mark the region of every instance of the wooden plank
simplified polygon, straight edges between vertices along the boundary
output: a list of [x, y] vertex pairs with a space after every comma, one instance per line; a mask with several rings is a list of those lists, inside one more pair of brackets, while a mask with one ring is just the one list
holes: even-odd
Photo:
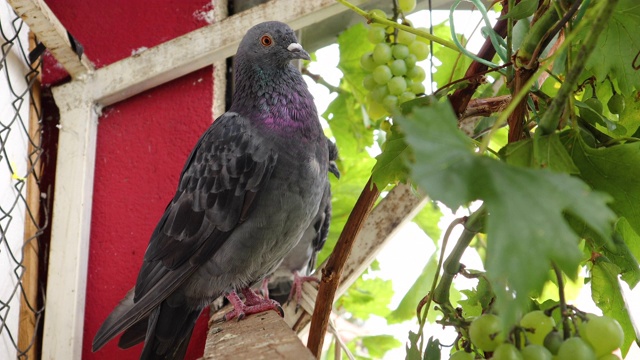
[[52, 221], [52, 230], [49, 257], [49, 267], [43, 342], [42, 359], [80, 359], [82, 348], [89, 242], [98, 116], [95, 105], [81, 94], [69, 94], [61, 87], [53, 89], [54, 98], [60, 110], [60, 127]]
[[[38, 297], [39, 245], [38, 241], [40, 220], [40, 190], [38, 181], [41, 177], [42, 164], [40, 157], [42, 152], [35, 149], [41, 147], [41, 130], [40, 119], [36, 110], [41, 108], [40, 74], [32, 73], [37, 77], [31, 87], [29, 123], [29, 136], [31, 140], [28, 147], [29, 161], [29, 170], [26, 181], [26, 202], [28, 210], [25, 215], [24, 243], [22, 263], [24, 270], [21, 281], [22, 285], [22, 295], [20, 299], [19, 331], [18, 336], [18, 350], [25, 359], [37, 359], [36, 327], [39, 315], [35, 311], [39, 309]], [[35, 46], [34, 35], [32, 31], [29, 35], [30, 50]]]
[[214, 324], [209, 328], [203, 359], [257, 359], [274, 360], [283, 359], [310, 360], [315, 359], [311, 353], [302, 343], [295, 333], [275, 311], [268, 311], [263, 313], [252, 315], [240, 321], [232, 321]]
[[72, 48], [67, 31], [43, 0], [7, 0], [14, 10], [37, 36], [39, 40], [46, 46], [56, 59], [69, 73], [73, 79], [81, 79], [93, 71], [93, 66], [84, 54], [79, 58]]
[[[196, 30], [151, 48], [141, 53], [119, 61], [99, 69], [86, 81], [92, 85], [81, 82], [72, 82], [62, 86], [75, 88], [71, 93], [79, 93], [86, 90], [91, 92], [89, 96], [105, 107], [209, 65], [217, 61], [226, 59], [234, 54], [241, 39], [249, 28], [258, 23], [271, 19], [277, 19], [288, 24], [295, 30], [311, 25], [348, 9], [334, 0], [273, 0], [249, 10], [229, 17], [221, 21]], [[352, 3], [359, 4], [366, 0], [356, 0]]]
[[[412, 220], [428, 201], [428, 199], [415, 193], [410, 185], [400, 184], [387, 194], [385, 198], [372, 210], [355, 242], [354, 247], [343, 271], [343, 278], [336, 292], [336, 299], [343, 295], [375, 258], [390, 238], [392, 238], [403, 225]], [[316, 284], [304, 283], [300, 306], [302, 311], [295, 313], [295, 304], [291, 303], [284, 306], [286, 322], [294, 329], [299, 332], [307, 331], [306, 327], [310, 321], [310, 316], [313, 312], [317, 295], [317, 289]], [[322, 268], [326, 265], [325, 261], [316, 272], [314, 276], [320, 276]]]

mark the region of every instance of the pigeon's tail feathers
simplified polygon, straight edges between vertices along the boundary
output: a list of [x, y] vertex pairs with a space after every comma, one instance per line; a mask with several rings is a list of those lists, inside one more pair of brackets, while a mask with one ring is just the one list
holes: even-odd
[[133, 300], [134, 294], [134, 289], [131, 289], [109, 315], [100, 328], [94, 338], [92, 346], [92, 351], [97, 351], [124, 329], [122, 320], [130, 311], [135, 305]]
[[171, 306], [169, 301], [165, 301], [150, 314], [146, 333], [145, 344], [139, 360], [179, 360], [184, 358], [197, 319], [202, 310], [194, 310], [184, 306]]
[[145, 340], [148, 324], [148, 317], [141, 320], [126, 330], [124, 332], [120, 338], [118, 342], [118, 347], [122, 349], [127, 349]]

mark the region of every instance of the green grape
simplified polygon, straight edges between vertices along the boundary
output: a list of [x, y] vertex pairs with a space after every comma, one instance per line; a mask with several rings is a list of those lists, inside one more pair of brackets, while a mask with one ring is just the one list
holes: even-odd
[[425, 92], [425, 86], [420, 82], [413, 82], [410, 87], [410, 91], [417, 95], [418, 94], [426, 93]]
[[378, 85], [374, 78], [372, 74], [367, 74], [363, 79], [363, 85], [365, 89], [369, 90], [373, 90]]
[[416, 66], [417, 60], [416, 56], [414, 54], [410, 54], [404, 59], [407, 67], [407, 69], [410, 69]]
[[408, 32], [406, 31], [400, 30], [399, 29], [398, 34], [397, 42], [401, 44], [408, 45], [408, 46], [414, 42], [416, 37], [416, 35]]
[[416, 6], [416, 0], [398, 0], [398, 5], [401, 11], [404, 13], [410, 12], [414, 10]]
[[384, 43], [378, 43], [375, 47], [373, 51], [373, 60], [374, 60], [376, 64], [381, 65], [385, 64], [391, 60], [392, 56], [391, 48], [388, 44]]
[[372, 52], [368, 52], [364, 54], [363, 54], [360, 59], [360, 64], [363, 69], [370, 72], [374, 70], [377, 65], [373, 59], [373, 54]]
[[607, 101], [607, 106], [609, 110], [612, 114], [620, 114], [624, 111], [625, 107], [625, 100], [624, 96], [621, 95], [616, 93], [616, 94], [612, 95], [608, 102]]
[[[375, 14], [377, 17], [386, 19], [387, 18], [389, 17], [387, 15], [383, 10], [379, 9], [374, 9], [370, 11], [369, 14], [370, 17]], [[379, 23], [373, 22], [372, 21], [371, 26], [376, 27], [381, 27], [383, 28], [387, 26]]]
[[598, 360], [620, 360], [620, 358], [615, 354], [607, 354], [598, 358]]
[[380, 43], [385, 41], [386, 33], [384, 28], [380, 27], [375, 27], [371, 26], [373, 27], [369, 27], [368, 34], [368, 39], [371, 43], [376, 44]]
[[584, 101], [584, 103], [592, 109], [599, 114], [602, 114], [603, 108], [602, 102], [597, 98], [595, 96]]
[[392, 54], [395, 59], [405, 59], [409, 54], [409, 49], [406, 45], [402, 44], [394, 44], [392, 48]]
[[393, 95], [399, 95], [403, 93], [406, 89], [406, 82], [403, 77], [399, 76], [395, 76], [390, 80], [389, 81], [387, 85], [389, 89], [389, 93]]
[[527, 346], [521, 350], [521, 354], [524, 360], [552, 360], [552, 356], [551, 352], [541, 345], [532, 344]]
[[544, 340], [544, 347], [548, 349], [553, 355], [557, 354], [559, 349], [563, 342], [563, 340], [562, 336], [558, 331], [554, 330], [547, 334], [547, 335]]
[[373, 101], [371, 102], [381, 102], [384, 97], [389, 94], [388, 89], [386, 85], [380, 85], [370, 91], [369, 95]]
[[384, 85], [392, 78], [392, 74], [390, 69], [388, 66], [384, 65], [378, 65], [373, 71], [373, 77], [377, 84]]
[[399, 95], [398, 100], [400, 104], [415, 99], [416, 95], [412, 92], [406, 91]]
[[378, 119], [386, 115], [387, 113], [383, 106], [382, 105], [379, 101], [368, 101], [368, 113], [370, 118], [373, 119]]
[[612, 351], [621, 347], [624, 340], [624, 333], [622, 328], [618, 322], [614, 319], [606, 316], [591, 318], [584, 327], [584, 333], [582, 336], [591, 346], [594, 350], [597, 356], [601, 356], [612, 352]]
[[389, 67], [390, 67], [391, 71], [394, 76], [401, 76], [407, 73], [406, 63], [402, 60], [396, 60], [392, 61]]
[[501, 321], [498, 316], [491, 314], [485, 314], [473, 320], [469, 328], [469, 334], [471, 342], [480, 349], [484, 351], [493, 351], [497, 346], [503, 342], [504, 336], [501, 331]]
[[520, 326], [526, 329], [526, 336], [530, 343], [540, 345], [544, 345], [544, 340], [548, 333], [552, 331], [556, 324], [553, 318], [546, 316], [544, 312], [539, 310], [538, 310], [527, 313], [520, 321]]
[[492, 360], [523, 360], [522, 356], [518, 350], [512, 343], [508, 343], [501, 344], [494, 350]]
[[596, 355], [592, 349], [582, 338], [578, 337], [572, 337], [563, 342], [558, 351], [557, 360], [574, 360], [578, 359], [583, 360], [596, 360]]
[[472, 360], [474, 359], [474, 355], [471, 353], [470, 353], [463, 351], [458, 351], [450, 355], [449, 360]]
[[426, 74], [423, 68], [419, 66], [416, 66], [408, 70], [406, 76], [410, 78], [415, 82], [421, 82], [425, 80], [426, 76]]
[[428, 57], [429, 51], [429, 46], [426, 44], [422, 42], [418, 41], [413, 41], [409, 45], [408, 44], [410, 53], [414, 54], [416, 57], [418, 61], [420, 61], [424, 60]]
[[391, 95], [386, 95], [382, 101], [383, 108], [389, 112], [392, 112], [397, 108], [398, 104], [398, 100], [397, 96]]

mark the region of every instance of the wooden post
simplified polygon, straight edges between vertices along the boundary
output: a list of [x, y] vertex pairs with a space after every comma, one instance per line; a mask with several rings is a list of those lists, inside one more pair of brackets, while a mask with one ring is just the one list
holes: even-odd
[[208, 334], [203, 359], [251, 359], [286, 360], [290, 359], [303, 360], [311, 360], [315, 359], [311, 353], [302, 343], [295, 333], [275, 311], [268, 311], [263, 313], [252, 315], [240, 321], [234, 320], [211, 325]]

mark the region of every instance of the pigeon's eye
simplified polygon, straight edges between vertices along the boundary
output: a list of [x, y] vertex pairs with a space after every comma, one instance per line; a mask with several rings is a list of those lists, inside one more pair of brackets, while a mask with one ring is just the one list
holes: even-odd
[[268, 47], [272, 45], [273, 43], [273, 39], [268, 35], [263, 35], [261, 38], [261, 44], [266, 47]]

